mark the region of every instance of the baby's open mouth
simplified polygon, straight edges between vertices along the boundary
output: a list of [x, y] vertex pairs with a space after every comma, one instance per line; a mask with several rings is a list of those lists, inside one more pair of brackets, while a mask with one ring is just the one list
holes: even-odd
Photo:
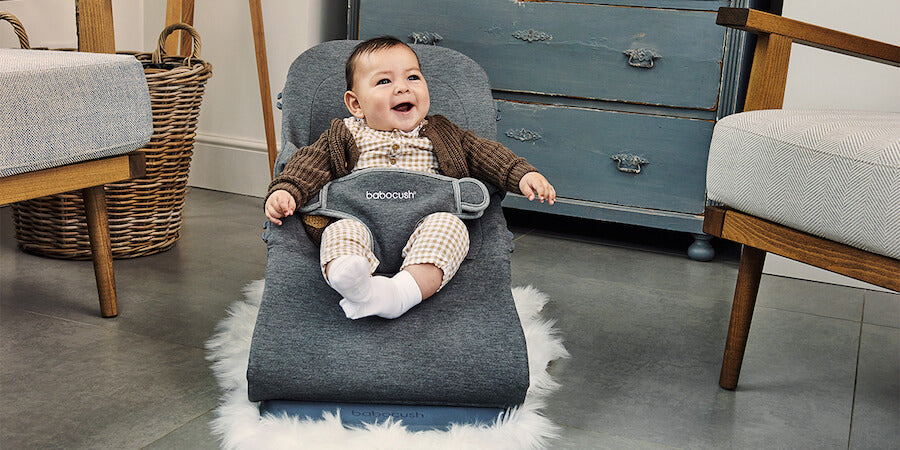
[[393, 107], [392, 109], [401, 112], [407, 112], [412, 109], [413, 105], [408, 102], [404, 102], [406, 103], [401, 103]]

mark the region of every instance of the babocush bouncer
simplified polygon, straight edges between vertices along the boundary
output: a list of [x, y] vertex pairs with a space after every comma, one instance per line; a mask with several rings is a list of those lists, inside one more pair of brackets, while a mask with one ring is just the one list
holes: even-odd
[[[345, 424], [399, 419], [410, 429], [444, 428], [451, 423], [493, 422], [504, 410], [522, 404], [530, 382], [525, 339], [511, 292], [510, 267], [512, 239], [501, 210], [502, 191], [473, 179], [459, 179], [391, 169], [366, 169], [332, 182], [301, 211], [335, 217], [356, 217], [370, 228], [381, 264], [375, 272], [391, 275], [400, 268], [400, 249], [419, 218], [436, 211], [447, 211], [464, 219], [470, 233], [470, 251], [453, 279], [443, 289], [395, 320], [372, 317], [348, 320], [339, 306], [341, 296], [324, 281], [319, 262], [319, 249], [306, 234], [299, 213], [285, 218], [282, 227], [268, 224], [264, 234], [268, 252], [264, 290], [251, 345], [247, 376], [250, 401], [259, 402], [262, 413], [286, 413], [317, 418], [325, 411], [339, 411]], [[329, 126], [332, 119], [349, 116], [342, 100], [345, 89], [344, 63], [357, 41], [330, 41], [302, 53], [291, 66], [281, 98], [283, 142], [274, 168], [277, 175], [296, 149], [313, 143]], [[485, 73], [474, 61], [451, 49], [413, 44], [431, 93], [431, 114], [440, 114], [483, 137], [495, 139], [497, 114]], [[378, 201], [392, 198], [403, 202]]]

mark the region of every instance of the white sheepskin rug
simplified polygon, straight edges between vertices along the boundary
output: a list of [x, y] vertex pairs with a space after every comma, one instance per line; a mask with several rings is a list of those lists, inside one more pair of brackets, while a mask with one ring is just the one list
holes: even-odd
[[244, 288], [245, 300], [234, 303], [215, 334], [207, 343], [208, 358], [212, 363], [212, 369], [224, 394], [212, 426], [213, 432], [221, 439], [222, 449], [329, 449], [465, 449], [469, 448], [512, 449], [545, 449], [558, 434], [560, 428], [541, 414], [545, 398], [560, 386], [545, 369], [551, 361], [569, 356], [551, 321], [542, 319], [539, 314], [549, 297], [531, 287], [516, 288], [512, 291], [525, 334], [530, 368], [530, 385], [524, 403], [491, 425], [454, 425], [446, 431], [408, 431], [401, 422], [391, 421], [360, 427], [345, 427], [337, 416], [326, 413], [318, 421], [284, 416], [260, 415], [257, 403], [249, 402], [246, 376], [252, 335], [264, 284], [260, 279]]

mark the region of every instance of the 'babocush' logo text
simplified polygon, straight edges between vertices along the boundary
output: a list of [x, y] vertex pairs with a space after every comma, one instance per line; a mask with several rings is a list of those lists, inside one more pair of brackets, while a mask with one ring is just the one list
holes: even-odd
[[366, 191], [366, 200], [409, 200], [414, 199], [417, 191], [406, 190], [408, 191], [397, 191], [393, 192], [377, 191], [374, 192]]
[[401, 419], [420, 418], [424, 418], [426, 414], [415, 411], [404, 412], [392, 411], [379, 411], [375, 410], [365, 411], [361, 411], [353, 409], [350, 414], [355, 417], [377, 418], [381, 419], [392, 418]]

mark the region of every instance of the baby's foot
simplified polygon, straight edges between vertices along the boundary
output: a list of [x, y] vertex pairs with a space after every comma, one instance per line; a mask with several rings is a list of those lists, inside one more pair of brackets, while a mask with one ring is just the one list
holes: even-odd
[[373, 276], [370, 283], [372, 288], [370, 291], [371, 294], [364, 303], [354, 301], [348, 298], [341, 300], [340, 305], [343, 309], [347, 317], [353, 320], [374, 315], [391, 319], [401, 316], [402, 312], [398, 311], [401, 305], [399, 293], [395, 283], [389, 278], [381, 276]]
[[349, 255], [339, 257], [333, 260], [328, 267], [327, 275], [329, 284], [346, 299], [352, 302], [359, 303], [368, 302], [372, 289], [371, 275], [369, 271], [369, 265], [368, 261], [365, 257], [357, 255]]
[[365, 303], [355, 302], [348, 298], [341, 300], [340, 305], [343, 309], [347, 318], [357, 319], [374, 315], [389, 319], [394, 319], [401, 316], [411, 308], [421, 302], [421, 292], [412, 276], [407, 271], [402, 271], [391, 278], [376, 276], [370, 278], [370, 295]]

